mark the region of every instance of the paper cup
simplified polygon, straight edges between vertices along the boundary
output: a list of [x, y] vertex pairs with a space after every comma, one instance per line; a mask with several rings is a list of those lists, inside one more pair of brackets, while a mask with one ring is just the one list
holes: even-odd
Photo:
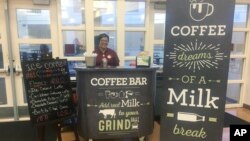
[[85, 56], [85, 60], [87, 68], [88, 67], [95, 67], [96, 65], [96, 56]]

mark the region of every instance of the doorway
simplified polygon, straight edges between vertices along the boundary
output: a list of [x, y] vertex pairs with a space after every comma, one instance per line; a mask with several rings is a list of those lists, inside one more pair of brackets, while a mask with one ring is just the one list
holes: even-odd
[[32, 0], [0, 0], [0, 26], [4, 28], [0, 28], [0, 97], [0, 122], [5, 121], [25, 120], [29, 120], [29, 116], [27, 103], [23, 81], [22, 71], [21, 66], [21, 62], [31, 60], [39, 60], [42, 55], [41, 50], [45, 45], [53, 57], [57, 57], [58, 40], [56, 35], [57, 31], [56, 22], [58, 20], [52, 20], [56, 18], [56, 1], [51, 1], [50, 4], [34, 4]]

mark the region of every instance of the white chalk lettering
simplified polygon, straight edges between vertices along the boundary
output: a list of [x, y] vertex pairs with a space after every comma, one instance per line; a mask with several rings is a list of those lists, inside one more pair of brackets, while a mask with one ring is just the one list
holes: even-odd
[[90, 84], [93, 86], [121, 86], [132, 85], [130, 86], [139, 85], [147, 85], [148, 81], [146, 77], [131, 77], [127, 78], [124, 77], [120, 78], [93, 78], [90, 80]]
[[174, 36], [202, 36], [206, 35], [211, 36], [225, 36], [225, 33], [226, 25], [204, 25], [196, 26], [198, 25], [194, 25], [192, 26], [181, 26], [183, 27], [177, 26], [173, 26], [171, 29], [171, 34]]
[[[218, 106], [214, 103], [219, 100], [219, 97], [211, 97], [211, 91], [210, 89], [206, 89], [206, 94], [204, 97], [203, 91], [203, 89], [199, 88], [198, 89], [199, 94], [197, 95], [195, 90], [191, 90], [189, 95], [190, 101], [186, 100], [188, 99], [187, 96], [189, 90], [187, 89], [183, 89], [179, 95], [175, 93], [174, 89], [173, 88], [169, 88], [168, 90], [170, 93], [169, 98], [167, 104], [172, 105], [176, 104], [174, 103], [179, 103], [180, 100], [180, 105], [184, 106], [197, 107], [211, 108], [218, 109]], [[203, 103], [202, 98], [205, 97], [206, 96], [206, 103]], [[199, 103], [195, 103], [196, 100], [194, 99], [198, 99], [198, 102]]]

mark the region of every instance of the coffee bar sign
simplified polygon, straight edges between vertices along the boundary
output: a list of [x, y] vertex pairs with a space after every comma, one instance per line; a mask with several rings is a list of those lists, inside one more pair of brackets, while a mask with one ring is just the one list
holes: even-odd
[[150, 68], [146, 69], [142, 69], [130, 70], [116, 68], [114, 69], [93, 69], [93, 71], [87, 71], [92, 69], [87, 69], [82, 71], [78, 69], [78, 78], [77, 85], [79, 94], [79, 99], [81, 103], [79, 113], [83, 116], [81, 121], [79, 123], [82, 127], [84, 135], [82, 136], [94, 139], [101, 139], [131, 137], [140, 137], [145, 136], [151, 133], [153, 128], [153, 97], [155, 89], [155, 70]]
[[164, 102], [161, 107], [162, 111], [161, 116], [161, 140], [176, 141], [190, 140], [195, 141], [221, 141], [223, 128], [225, 104], [225, 100], [227, 87], [228, 70], [231, 44], [234, 9], [235, 4], [234, 0], [167, 0], [165, 36], [164, 67]]

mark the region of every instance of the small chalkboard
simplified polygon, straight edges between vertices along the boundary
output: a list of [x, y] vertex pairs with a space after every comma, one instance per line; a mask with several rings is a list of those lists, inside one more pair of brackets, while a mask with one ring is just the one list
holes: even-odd
[[32, 61], [22, 62], [22, 68], [26, 94], [27, 95], [28, 105], [31, 122], [36, 125], [42, 125], [47, 123], [61, 121], [70, 117], [74, 114], [74, 110], [72, 98], [72, 90], [70, 84], [70, 80], [68, 68], [66, 59], [57, 59], [53, 60]]

